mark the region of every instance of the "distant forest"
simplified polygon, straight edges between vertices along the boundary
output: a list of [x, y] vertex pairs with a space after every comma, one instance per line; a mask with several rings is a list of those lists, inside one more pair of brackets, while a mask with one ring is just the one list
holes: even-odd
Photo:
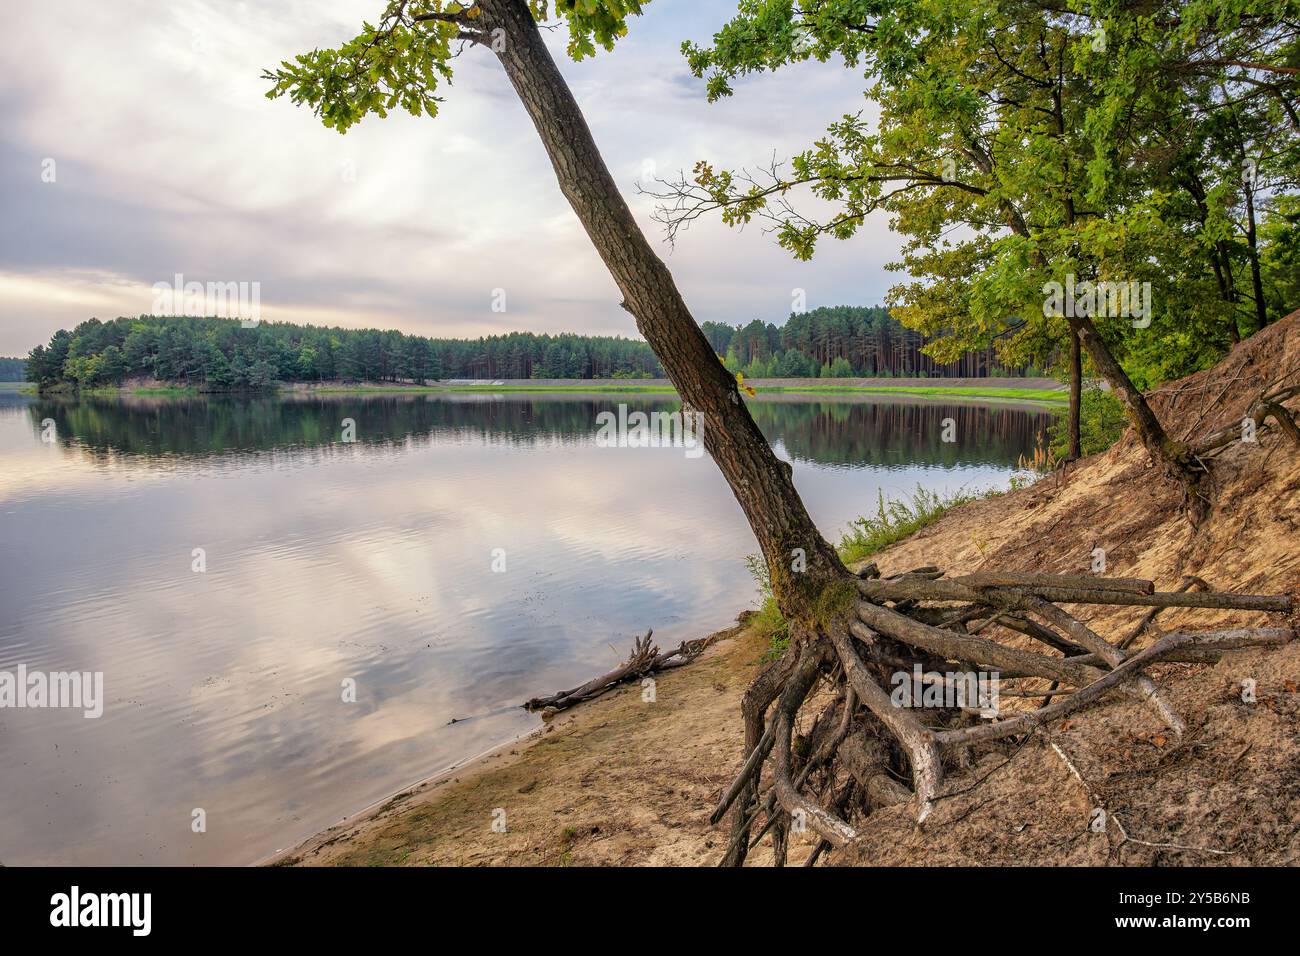
[[25, 360], [20, 358], [0, 357], [0, 382], [20, 382], [25, 381]]
[[1037, 374], [1035, 369], [1007, 368], [999, 365], [993, 348], [970, 352], [953, 364], [939, 364], [922, 351], [929, 339], [897, 322], [886, 307], [838, 306], [791, 314], [783, 326], [755, 320], [739, 328], [722, 323], [704, 322], [701, 327], [709, 341], [730, 369], [754, 378], [785, 377], [976, 377]]
[[[31, 350], [25, 376], [42, 388], [111, 386], [139, 376], [196, 386], [209, 391], [270, 390], [280, 381], [424, 382], [449, 379], [610, 378], [661, 378], [665, 373], [646, 343], [628, 338], [519, 332], [471, 340], [427, 338], [398, 332], [265, 323], [246, 328], [235, 319], [143, 316], [102, 322], [95, 318], [54, 334], [48, 344]], [[908, 376], [977, 376], [1019, 374], [1026, 370], [998, 368], [991, 352], [972, 353], [953, 365], [939, 366], [921, 352], [926, 340], [918, 333], [903, 328], [884, 308], [841, 306], [792, 315], [783, 327], [757, 320], [739, 328], [716, 322], [704, 322], [702, 329], [727, 367], [751, 377]]]

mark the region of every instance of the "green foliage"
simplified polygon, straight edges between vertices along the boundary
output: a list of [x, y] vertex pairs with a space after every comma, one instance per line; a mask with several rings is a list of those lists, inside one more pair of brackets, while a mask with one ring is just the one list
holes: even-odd
[[769, 569], [760, 555], [749, 555], [746, 559], [747, 567], [754, 579], [759, 593], [760, 607], [750, 620], [748, 625], [753, 632], [769, 642], [769, 650], [764, 659], [775, 659], [789, 646], [789, 628], [778, 606], [771, 586]]
[[0, 357], [0, 382], [26, 382], [26, 360], [21, 358]]
[[960, 491], [947, 494], [929, 491], [919, 486], [909, 499], [886, 500], [882, 490], [879, 494], [877, 510], [874, 515], [864, 515], [854, 520], [842, 538], [839, 548], [841, 558], [847, 563], [860, 561], [932, 524], [954, 507], [979, 499], [995, 496], [1002, 493], [995, 489], [977, 493]]
[[[363, 22], [360, 34], [337, 47], [300, 54], [262, 75], [272, 84], [267, 96], [272, 99], [287, 95], [295, 104], [309, 107], [326, 126], [343, 133], [370, 114], [382, 117], [399, 108], [415, 115], [435, 116], [442, 98], [437, 93], [440, 83], [450, 84], [453, 77], [451, 62], [465, 41], [498, 50], [508, 39], [486, 26], [478, 4], [456, 0], [390, 0], [375, 24]], [[527, 0], [535, 21], [564, 20], [569, 32], [568, 55], [579, 60], [595, 53], [597, 48], [610, 49], [627, 31], [627, 17], [640, 14], [647, 0]]]
[[[1113, 351], [1147, 384], [1202, 368], [1236, 339], [1296, 308], [1296, 184], [1300, 176], [1300, 132], [1295, 123], [1300, 6], [1295, 0], [1166, 0], [1136, 5], [1099, 0], [1053, 5], [935, 0], [827, 0], [807, 5], [784, 0], [740, 0], [738, 14], [705, 45], [683, 45], [690, 69], [707, 80], [709, 98], [731, 95], [738, 78], [812, 59], [840, 61], [864, 73], [867, 96], [881, 108], [878, 125], [853, 114], [830, 123], [824, 136], [785, 164], [758, 171], [720, 169], [701, 161], [689, 180], [676, 184], [659, 216], [715, 210], [732, 226], [765, 219], [791, 254], [807, 260], [823, 237], [848, 239], [878, 210], [908, 239], [894, 268], [909, 277], [889, 293], [895, 317], [928, 337], [924, 350], [939, 362], [992, 344], [1005, 365], [1061, 362], [1066, 323], [1045, 309], [1045, 285], [1065, 278], [1152, 283], [1152, 325], [1135, 329], [1126, 317], [1093, 318]], [[1257, 260], [1264, 294], [1251, 292]], [[806, 194], [811, 207], [831, 210], [820, 216], [800, 207]]]
[[[1129, 424], [1123, 404], [1114, 393], [1097, 387], [1088, 387], [1081, 392], [1080, 411], [1080, 454], [1087, 456], [1105, 451], [1119, 439]], [[1063, 410], [1048, 428], [1049, 447], [1052, 454], [1058, 459], [1067, 458], [1069, 452], [1068, 413]]]
[[[627, 34], [627, 17], [640, 14], [649, 0], [554, 0], [554, 15], [565, 18], [569, 31], [568, 53], [576, 61], [595, 54], [597, 47], [611, 51], [616, 41]], [[551, 13], [549, 0], [529, 0], [535, 19], [540, 23], [547, 22]]]
[[272, 390], [278, 381], [328, 382], [333, 381], [406, 382], [418, 384], [441, 378], [644, 378], [662, 375], [662, 368], [645, 342], [618, 337], [514, 333], [471, 340], [432, 339], [389, 330], [328, 328], [269, 322], [245, 329], [236, 319], [144, 316], [103, 322], [93, 318], [70, 332], [60, 329], [47, 345], [34, 348], [26, 363], [32, 380], [45, 389], [63, 384], [84, 388], [112, 386], [128, 378], [145, 377], [196, 385], [208, 391]]
[[[516, 332], [473, 340], [433, 339], [392, 330], [327, 328], [267, 322], [246, 330], [235, 319], [143, 316], [102, 322], [92, 318], [70, 332], [63, 330], [28, 356], [31, 379], [46, 388], [64, 384], [81, 388], [110, 387], [130, 378], [147, 377], [196, 385], [210, 391], [268, 390], [278, 381], [323, 382], [402, 382], [421, 384], [440, 379], [642, 379], [664, 376], [663, 369], [646, 342], [618, 337]], [[896, 324], [882, 308], [838, 307], [793, 315], [783, 328], [756, 320], [741, 328], [705, 322], [705, 334], [724, 348], [728, 368], [751, 377], [815, 377], [821, 372], [838, 376], [996, 373], [1002, 370], [969, 362], [939, 369], [921, 355], [919, 335]], [[736, 350], [748, 357], [742, 369]]]
[[1300, 196], [1279, 196], [1273, 207], [1273, 214], [1261, 224], [1262, 262], [1266, 295], [1270, 296], [1268, 307], [1270, 314], [1285, 315], [1300, 308]]
[[973, 376], [1022, 374], [1022, 369], [1000, 367], [991, 349], [958, 356], [951, 364], [938, 364], [925, 353], [926, 337], [902, 325], [885, 307], [835, 306], [791, 314], [782, 326], [756, 319], [740, 327], [707, 320], [700, 327], [716, 353], [724, 357], [723, 363], [732, 373], [740, 372], [747, 378]]

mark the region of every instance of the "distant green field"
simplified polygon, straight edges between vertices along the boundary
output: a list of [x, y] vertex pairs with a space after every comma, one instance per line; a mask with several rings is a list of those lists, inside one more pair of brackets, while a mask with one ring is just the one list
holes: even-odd
[[[839, 386], [810, 384], [797, 386], [757, 386], [755, 391], [778, 393], [853, 394], [888, 393], [938, 397], [993, 398], [1040, 402], [1061, 403], [1068, 402], [1068, 394], [1061, 390], [1028, 388], [885, 386]], [[474, 392], [494, 393], [511, 392], [552, 392], [556, 393], [607, 392], [616, 393], [641, 392], [674, 394], [675, 390], [668, 385], [623, 386], [607, 385], [579, 386], [539, 386], [515, 385], [487, 386], [474, 385], [422, 389], [428, 391]]]
[[773, 391], [835, 393], [841, 392], [854, 393], [896, 393], [929, 396], [986, 397], [1051, 402], [1068, 402], [1068, 393], [1062, 390], [1049, 389], [980, 387], [919, 387], [897, 386], [810, 386], [758, 388], [758, 391]]
[[469, 393], [534, 393], [539, 392], [562, 393], [583, 393], [600, 392], [623, 393], [651, 393], [674, 394], [675, 390], [669, 385], [594, 385], [586, 386], [576, 384], [572, 385], [506, 385], [414, 386], [385, 386], [381, 385], [337, 386], [324, 385], [310, 389], [308, 394], [383, 394], [464, 392]]

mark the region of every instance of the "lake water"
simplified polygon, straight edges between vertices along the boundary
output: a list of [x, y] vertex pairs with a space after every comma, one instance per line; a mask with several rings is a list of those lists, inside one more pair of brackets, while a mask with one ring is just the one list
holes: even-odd
[[[102, 671], [105, 712], [94, 720], [73, 709], [0, 709], [0, 864], [238, 864], [254, 862], [420, 779], [538, 726], [518, 704], [529, 697], [577, 684], [622, 661], [633, 637], [652, 627], [663, 648], [726, 626], [756, 595], [743, 559], [757, 549], [743, 516], [709, 456], [690, 458], [680, 448], [598, 448], [595, 416], [622, 401], [639, 410], [675, 409], [675, 401], [646, 396], [353, 396], [228, 399], [130, 398], [53, 402], [0, 392], [0, 672]], [[795, 481], [816, 522], [834, 542], [853, 517], [874, 507], [878, 493], [1003, 487], [1050, 417], [1040, 408], [869, 398], [815, 401], [782, 394], [750, 401], [755, 417], [781, 457], [793, 462]], [[955, 419], [955, 443], [940, 440], [945, 418]], [[355, 420], [355, 442], [341, 441], [345, 418]], [[205, 813], [206, 833], [191, 832], [196, 809]], [[355, 682], [355, 702], [343, 701], [346, 681]]]

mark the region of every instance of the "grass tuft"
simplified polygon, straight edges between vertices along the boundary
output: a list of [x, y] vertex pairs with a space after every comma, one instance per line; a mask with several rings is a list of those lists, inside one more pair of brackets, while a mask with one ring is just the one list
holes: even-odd
[[[880, 492], [875, 514], [862, 516], [852, 521], [838, 548], [841, 559], [847, 564], [859, 562], [935, 522], [953, 508], [973, 501], [1000, 496], [1006, 492], [995, 488], [977, 492], [958, 491], [945, 494], [927, 490], [919, 485], [909, 498], [889, 500]], [[760, 555], [748, 555], [747, 566], [757, 585], [761, 604], [749, 626], [769, 642], [769, 650], [763, 659], [770, 660], [780, 656], [789, 645], [788, 625], [781, 613], [771, 588], [769, 570]], [[1009, 490], [1017, 490], [1029, 483], [1027, 478], [1012, 476]], [[824, 609], [829, 614], [837, 608], [839, 595], [832, 595]]]

